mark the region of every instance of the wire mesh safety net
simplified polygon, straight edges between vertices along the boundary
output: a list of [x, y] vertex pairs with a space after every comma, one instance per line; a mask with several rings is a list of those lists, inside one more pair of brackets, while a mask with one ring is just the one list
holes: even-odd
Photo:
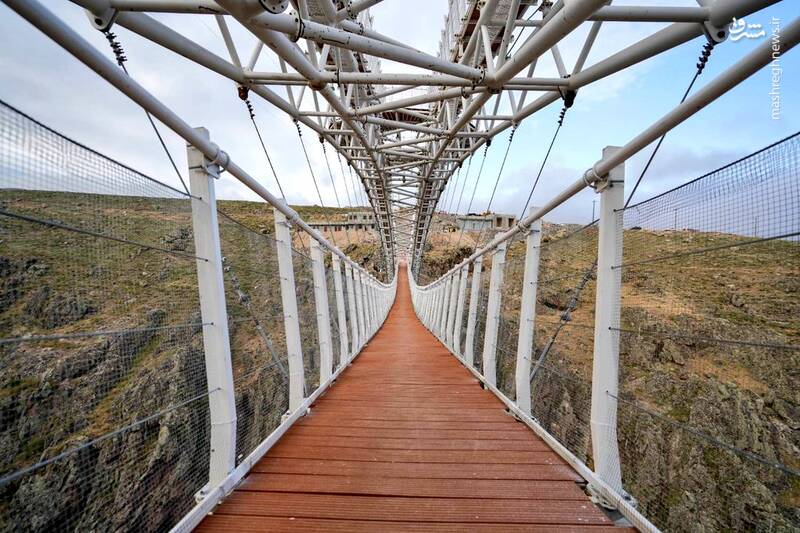
[[[790, 531], [800, 527], [800, 434], [798, 366], [800, 353], [800, 301], [797, 296], [800, 277], [800, 137], [795, 135], [723, 168], [620, 212], [623, 246], [621, 298], [621, 325], [613, 328], [620, 339], [620, 393], [610, 395], [618, 410], [618, 440], [623, 486], [647, 518], [664, 530], [684, 530], [687, 524], [700, 524], [704, 530]], [[584, 226], [544, 224], [540, 253], [534, 342], [532, 348], [531, 396], [533, 418], [581, 461], [594, 469], [590, 419], [591, 411], [598, 224]], [[514, 370], [525, 249], [521, 243], [512, 243], [507, 251], [497, 346], [497, 384], [506, 397], [514, 398]], [[476, 368], [480, 369], [490, 265], [484, 265], [474, 341]]]
[[208, 394], [206, 385], [189, 196], [60, 135], [5, 104], [0, 104], [0, 284], [0, 447], [2, 455], [0, 471], [1, 529], [62, 530], [168, 529], [194, 505], [194, 494], [204, 485], [208, 472]]
[[800, 317], [800, 138], [796, 135], [734, 163], [624, 211], [620, 345], [619, 439], [624, 484], [655, 524], [666, 529], [681, 527], [691, 509], [693, 521], [708, 529], [781, 531], [800, 528], [800, 409]]
[[[335, 285], [333, 267], [328, 264], [325, 269], [328, 306], [328, 315], [330, 318], [330, 322], [332, 345], [332, 367], [334, 371], [342, 364], [343, 360], [346, 356], [346, 352], [342, 353], [340, 341], [340, 332], [338, 310], [336, 296], [337, 293]], [[342, 290], [342, 292], [342, 298], [344, 295]]]
[[533, 418], [579, 459], [591, 465], [591, 436], [590, 427], [591, 385], [594, 327], [595, 268], [597, 248], [597, 226], [555, 225], [543, 223], [536, 303], [535, 335], [531, 353], [531, 402]]
[[318, 340], [317, 317], [314, 295], [314, 285], [312, 259], [301, 250], [293, 249], [293, 264], [294, 268], [301, 343], [303, 356], [306, 396], [310, 395], [320, 385], [320, 352]]
[[474, 368], [480, 372], [483, 372], [483, 352], [485, 332], [486, 330], [487, 310], [489, 295], [489, 289], [492, 265], [490, 260], [485, 257], [484, 258], [480, 274], [480, 278], [476, 303], [476, 310], [475, 323], [473, 335], [473, 344], [472, 355]]
[[288, 362], [280, 287], [275, 241], [271, 235], [257, 231], [249, 225], [220, 210], [219, 223], [227, 308], [237, 416], [237, 463], [251, 453], [280, 423], [282, 415], [288, 411]]

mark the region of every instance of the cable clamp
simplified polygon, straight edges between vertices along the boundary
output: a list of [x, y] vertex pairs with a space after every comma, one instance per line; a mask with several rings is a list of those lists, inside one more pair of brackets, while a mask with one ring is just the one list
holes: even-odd
[[[204, 164], [204, 168], [207, 173], [217, 179], [220, 179], [220, 173], [225, 171], [230, 162], [230, 159], [227, 153], [221, 149], [215, 143], [216, 152], [214, 158], [209, 162]], [[215, 166], [218, 168], [218, 172], [213, 172], [210, 168]]]
[[517, 227], [524, 236], [527, 236], [533, 232], [533, 231], [530, 226], [524, 226], [521, 222], [517, 222], [516, 225]]
[[[594, 165], [583, 174], [582, 178], [587, 187], [593, 188], [596, 192], [601, 192], [600, 183], [608, 180], [604, 180], [604, 178], [597, 174]], [[604, 184], [601, 188], [605, 188]]]
[[109, 31], [115, 22], [118, 15], [118, 10], [114, 8], [109, 7], [101, 13], [95, 13], [88, 9], [85, 9], [85, 13], [91, 24], [94, 28], [103, 32]]

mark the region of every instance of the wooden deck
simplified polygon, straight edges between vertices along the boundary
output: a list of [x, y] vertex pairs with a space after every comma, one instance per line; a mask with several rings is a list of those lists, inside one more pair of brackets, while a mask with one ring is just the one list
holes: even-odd
[[502, 402], [480, 387], [472, 375], [426, 330], [413, 313], [406, 274], [400, 271], [397, 300], [385, 324], [352, 365], [312, 409], [312, 413], [295, 424], [250, 472], [241, 485], [198, 526], [198, 532], [234, 531], [503, 531], [621, 531], [590, 501], [577, 483], [582, 479], [532, 432], [505, 412]]

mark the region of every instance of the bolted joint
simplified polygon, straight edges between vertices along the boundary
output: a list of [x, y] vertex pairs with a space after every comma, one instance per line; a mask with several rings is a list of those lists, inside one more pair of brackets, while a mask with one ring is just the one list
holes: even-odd
[[275, 14], [279, 14], [283, 12], [287, 9], [289, 2], [288, 0], [258, 0], [264, 9], [270, 13]]

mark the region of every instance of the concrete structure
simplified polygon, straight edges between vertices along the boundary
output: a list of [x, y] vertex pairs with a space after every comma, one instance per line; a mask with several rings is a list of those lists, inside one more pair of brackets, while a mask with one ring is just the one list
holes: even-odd
[[309, 222], [309, 226], [320, 231], [331, 231], [335, 232], [346, 231], [374, 231], [376, 228], [374, 213], [370, 211], [364, 210], [362, 211], [356, 211], [348, 213], [345, 221], [339, 221]]
[[457, 217], [457, 224], [458, 228], [465, 231], [507, 230], [511, 228], [517, 223], [517, 219], [514, 215], [494, 213], [486, 213], [482, 214], [468, 214]]

